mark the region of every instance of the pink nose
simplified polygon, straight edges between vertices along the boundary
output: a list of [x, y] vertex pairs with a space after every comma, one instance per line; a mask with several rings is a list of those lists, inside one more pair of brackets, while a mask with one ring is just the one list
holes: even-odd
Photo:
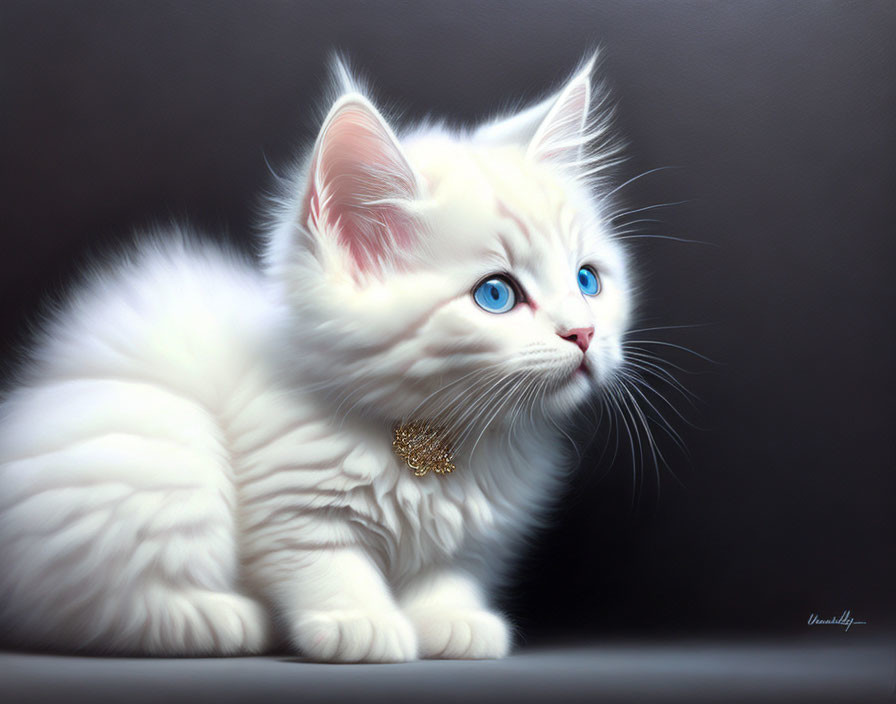
[[581, 349], [583, 353], [587, 350], [594, 336], [594, 327], [590, 326], [586, 328], [574, 328], [557, 334], [564, 339], [574, 343]]

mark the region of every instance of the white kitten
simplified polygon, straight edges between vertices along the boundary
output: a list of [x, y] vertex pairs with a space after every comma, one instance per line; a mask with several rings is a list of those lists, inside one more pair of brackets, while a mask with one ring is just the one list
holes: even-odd
[[[489, 658], [505, 656], [511, 643], [507, 621], [489, 608], [488, 595], [521, 534], [534, 523], [567, 466], [558, 426], [618, 368], [631, 303], [623, 251], [609, 235], [603, 201], [592, 193], [592, 173], [607, 163], [606, 155], [585, 150], [606, 126], [589, 124], [591, 62], [556, 95], [517, 115], [462, 134], [428, 126], [398, 137], [342, 70], [344, 89], [328, 113], [313, 150], [283, 201], [261, 272], [240, 257], [171, 233], [143, 245], [117, 268], [95, 275], [46, 328], [25, 374], [0, 407], [0, 608], [1, 628], [20, 644], [66, 650], [164, 655], [224, 655], [265, 651], [281, 633], [307, 657], [336, 661], [407, 661], [418, 657]], [[414, 421], [425, 422], [452, 451], [456, 472], [418, 476], [392, 451], [393, 428]]]

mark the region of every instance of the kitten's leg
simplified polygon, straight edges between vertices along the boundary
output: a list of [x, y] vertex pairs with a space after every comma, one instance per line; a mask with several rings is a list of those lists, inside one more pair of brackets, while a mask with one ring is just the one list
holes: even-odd
[[345, 662], [403, 662], [417, 658], [417, 643], [413, 627], [397, 606], [379, 570], [361, 549], [352, 547], [330, 547], [275, 554], [278, 571], [288, 570], [292, 577], [288, 580], [280, 580], [275, 599], [281, 606], [291, 625], [291, 638], [304, 655], [314, 660]]
[[452, 659], [480, 659], [501, 658], [508, 654], [511, 642], [510, 630], [504, 618], [488, 609], [478, 584], [469, 576], [461, 572], [447, 569], [435, 569], [417, 576], [402, 592], [399, 600], [402, 609], [414, 625], [419, 639], [421, 657]]

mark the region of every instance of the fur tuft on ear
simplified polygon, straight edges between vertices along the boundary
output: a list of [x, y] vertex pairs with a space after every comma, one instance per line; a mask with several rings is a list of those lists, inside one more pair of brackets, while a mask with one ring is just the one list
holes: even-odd
[[347, 254], [353, 268], [352, 274], [380, 273], [399, 264], [416, 241], [414, 224], [410, 206], [420, 195], [419, 179], [406, 159], [395, 135], [371, 102], [359, 93], [351, 92], [337, 99], [327, 116], [315, 144], [300, 217], [301, 222], [316, 239], [336, 244]]
[[346, 56], [339, 52], [333, 52], [330, 57], [330, 74], [335, 92], [334, 99], [343, 95], [353, 93], [367, 95], [367, 91], [362, 81], [353, 70], [350, 62]]

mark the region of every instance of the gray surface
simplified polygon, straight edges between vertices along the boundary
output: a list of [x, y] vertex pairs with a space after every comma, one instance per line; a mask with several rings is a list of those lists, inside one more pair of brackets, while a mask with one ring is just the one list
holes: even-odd
[[4, 702], [60, 700], [149, 702], [202, 701], [390, 702], [497, 701], [712, 701], [886, 701], [893, 698], [896, 650], [888, 642], [856, 639], [843, 632], [842, 638], [810, 642], [718, 642], [622, 643], [522, 651], [503, 662], [427, 661], [398, 665], [329, 665], [309, 663], [290, 657], [161, 660], [112, 659], [5, 653], [0, 655], [0, 697]]

